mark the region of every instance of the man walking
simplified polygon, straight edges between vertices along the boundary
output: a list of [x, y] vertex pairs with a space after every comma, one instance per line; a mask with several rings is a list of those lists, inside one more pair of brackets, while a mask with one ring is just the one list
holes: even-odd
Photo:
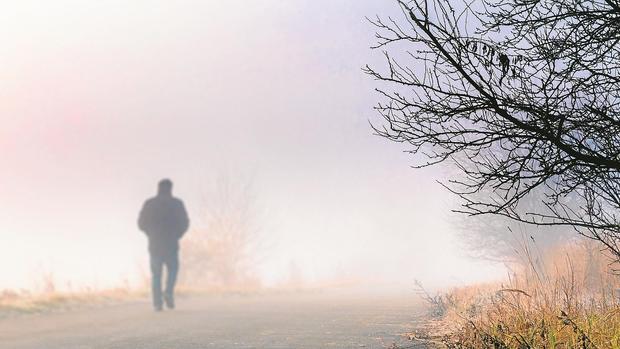
[[[150, 266], [152, 274], [152, 290], [153, 304], [156, 311], [162, 311], [164, 302], [169, 309], [174, 309], [175, 305], [174, 298], [174, 291], [179, 265], [178, 257], [179, 241], [189, 227], [189, 219], [184, 205], [182, 201], [172, 196], [172, 181], [165, 179], [159, 182], [158, 195], [145, 202], [140, 213], [138, 223], [140, 230], [147, 234], [150, 257]], [[167, 273], [165, 290], [162, 296], [162, 272], [165, 265]]]

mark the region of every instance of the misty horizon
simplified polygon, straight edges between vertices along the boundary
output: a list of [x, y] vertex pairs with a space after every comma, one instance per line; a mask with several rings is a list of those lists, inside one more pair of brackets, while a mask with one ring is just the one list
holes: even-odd
[[[502, 267], [478, 262], [459, 251], [458, 234], [449, 211], [456, 206], [454, 199], [435, 181], [450, 169], [413, 170], [406, 149], [374, 135], [369, 123], [380, 121], [372, 108], [376, 101], [373, 82], [360, 71], [365, 64], [383, 59], [367, 50], [374, 33], [363, 16], [386, 11], [372, 1], [320, 2], [302, 1], [283, 3], [268, 0], [244, 5], [215, 1], [185, 5], [160, 2], [144, 5], [136, 2], [121, 12], [118, 5], [66, 2], [37, 6], [27, 1], [0, 7], [3, 63], [0, 67], [3, 79], [0, 95], [0, 147], [4, 164], [0, 179], [1, 210], [0, 231], [4, 243], [0, 250], [0, 263], [15, 264], [0, 280], [0, 289], [37, 288], [40, 274], [52, 274], [60, 286], [109, 288], [127, 282], [136, 285], [145, 269], [144, 238], [134, 225], [141, 200], [153, 194], [154, 183], [167, 176], [176, 182], [175, 192], [185, 200], [195, 228], [200, 228], [203, 203], [220, 178], [250, 184], [260, 212], [260, 236], [263, 241], [255, 270], [267, 286], [285, 282], [294, 268], [308, 282], [345, 278], [380, 282], [407, 290], [417, 278], [433, 286], [450, 285], [502, 275]], [[20, 21], [10, 20], [18, 12]]]

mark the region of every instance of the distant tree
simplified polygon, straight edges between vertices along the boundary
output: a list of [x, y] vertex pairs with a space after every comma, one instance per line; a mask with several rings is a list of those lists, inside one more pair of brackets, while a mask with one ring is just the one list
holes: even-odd
[[259, 261], [258, 255], [261, 244], [260, 237], [260, 211], [256, 204], [256, 198], [250, 181], [220, 177], [204, 195], [204, 201], [200, 211], [200, 215], [195, 220], [194, 227], [182, 241], [182, 254], [181, 283], [186, 287], [231, 290], [254, 288], [260, 287], [260, 281], [256, 274], [256, 267]]
[[[461, 211], [471, 215], [496, 214], [518, 221], [542, 225], [564, 225], [573, 227], [581, 233], [602, 243], [620, 260], [620, 227], [617, 214], [620, 207], [620, 2], [616, 0], [579, 1], [545, 0], [482, 0], [459, 3], [447, 0], [396, 1], [402, 10], [402, 18], [370, 19], [378, 30], [376, 49], [383, 49], [388, 64], [382, 72], [367, 65], [366, 72], [382, 83], [378, 90], [383, 99], [376, 109], [386, 121], [374, 129], [381, 135], [394, 141], [407, 143], [416, 155], [416, 166], [423, 167], [447, 161], [453, 161], [462, 173], [444, 185], [463, 200]], [[534, 189], [544, 193], [543, 205], [535, 205], [533, 210], [524, 210], [520, 204]]]
[[[482, 216], [466, 217], [460, 215], [453, 218], [454, 226], [459, 233], [460, 241], [463, 245], [464, 249], [470, 257], [512, 264], [519, 264], [525, 262], [523, 254], [525, 249], [534, 250], [539, 254], [543, 256], [566, 244], [570, 241], [576, 240], [577, 234], [569, 227], [557, 225], [547, 226], [533, 225], [514, 220], [508, 217], [495, 215], [491, 216], [486, 215]], [[540, 206], [543, 199], [540, 194], [532, 193], [524, 198], [520, 204], [523, 210], [530, 211], [535, 211], [537, 206]]]

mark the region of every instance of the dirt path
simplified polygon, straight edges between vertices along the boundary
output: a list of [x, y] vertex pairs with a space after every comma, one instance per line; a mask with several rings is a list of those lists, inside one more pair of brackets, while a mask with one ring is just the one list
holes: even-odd
[[143, 348], [147, 349], [168, 348], [182, 349], [213, 348], [223, 349], [234, 348], [388, 348], [394, 343], [404, 347], [424, 348], [406, 340], [400, 334], [412, 329], [422, 317], [423, 310], [414, 297], [402, 297], [338, 296], [321, 294], [309, 295], [204, 297], [178, 300], [178, 309], [172, 312], [154, 313], [146, 301], [94, 310], [83, 310], [60, 314], [32, 315], [0, 321], [0, 348], [22, 349]]

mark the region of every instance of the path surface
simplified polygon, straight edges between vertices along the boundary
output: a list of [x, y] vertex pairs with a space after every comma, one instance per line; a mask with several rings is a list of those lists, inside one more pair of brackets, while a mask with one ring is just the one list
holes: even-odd
[[422, 308], [414, 297], [392, 297], [305, 295], [265, 296], [238, 296], [179, 299], [178, 310], [159, 313], [152, 312], [147, 302], [113, 306], [103, 309], [74, 311], [60, 314], [30, 315], [11, 319], [0, 320], [0, 348], [23, 349], [79, 349], [104, 348], [157, 349], [161, 348], [182, 349], [215, 348], [222, 349], [257, 348], [389, 348], [394, 343], [407, 348], [425, 348], [406, 341], [401, 334], [410, 330], [421, 320]]

